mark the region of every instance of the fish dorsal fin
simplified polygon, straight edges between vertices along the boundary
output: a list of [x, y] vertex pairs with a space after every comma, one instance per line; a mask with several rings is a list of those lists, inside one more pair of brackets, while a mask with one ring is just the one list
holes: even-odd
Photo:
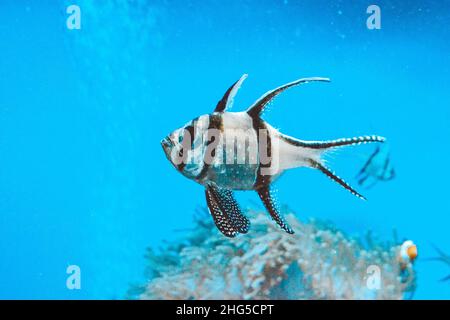
[[226, 92], [223, 97], [218, 103], [214, 111], [215, 112], [223, 112], [232, 107], [233, 101], [236, 94], [243, 82], [247, 77], [249, 75], [246, 74], [242, 75], [240, 79], [233, 84]]
[[263, 95], [251, 106], [247, 109], [247, 113], [253, 118], [255, 117], [259, 117], [264, 110], [264, 109], [276, 96], [284, 91], [289, 88], [302, 84], [315, 81], [330, 82], [330, 78], [314, 77], [309, 78], [304, 78], [288, 83], [277, 88], [267, 92]]

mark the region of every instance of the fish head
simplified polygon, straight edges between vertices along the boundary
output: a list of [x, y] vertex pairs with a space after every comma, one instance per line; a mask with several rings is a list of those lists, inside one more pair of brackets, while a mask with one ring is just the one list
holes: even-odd
[[182, 174], [191, 179], [195, 178], [199, 173], [203, 165], [203, 136], [208, 131], [203, 122], [198, 120], [200, 118], [196, 118], [183, 126], [175, 130], [160, 141], [164, 152], [170, 163]]

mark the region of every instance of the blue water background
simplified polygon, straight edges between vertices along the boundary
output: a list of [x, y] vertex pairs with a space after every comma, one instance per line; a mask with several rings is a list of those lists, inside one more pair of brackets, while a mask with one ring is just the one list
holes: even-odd
[[[448, 183], [450, 121], [450, 1], [375, 1], [382, 9], [382, 30], [368, 30], [366, 9], [373, 1], [258, 1], [254, 0], [226, 1], [21, 1], [1, 0], [0, 8], [0, 298], [123, 299], [130, 284], [144, 282], [145, 248], [161, 246], [164, 240], [182, 237], [183, 233], [175, 230], [190, 228], [195, 208], [205, 204], [202, 187], [182, 177], [168, 163], [159, 144], [161, 138], [194, 117], [211, 112], [227, 88], [245, 72], [250, 75], [236, 98], [234, 110], [243, 110], [267, 90], [301, 77], [312, 76], [331, 77], [332, 83], [312, 83], [288, 91], [278, 98], [264, 118], [284, 133], [303, 139], [327, 139], [376, 133], [388, 137], [397, 179], [363, 192], [370, 201], [360, 201], [316, 171], [301, 168], [287, 172], [277, 183], [280, 202], [289, 205], [302, 221], [312, 217], [329, 220], [350, 234], [361, 235], [370, 229], [382, 239], [392, 239], [392, 230], [396, 229], [400, 239], [411, 239], [418, 245], [420, 257], [417, 262], [418, 286], [415, 298], [450, 299], [450, 284], [437, 281], [450, 272], [449, 267], [419, 259], [434, 256], [433, 243], [450, 253]], [[330, 165], [350, 182], [374, 147], [362, 146], [336, 153], [330, 159]], [[67, 30], [65, 8], [72, 3], [79, 4], [82, 14], [82, 30]], [[73, 264], [80, 265], [82, 273], [82, 290], [67, 290], [66, 285], [66, 267]], [[257, 198], [252, 192], [242, 192], [238, 196], [243, 206], [253, 206]]]

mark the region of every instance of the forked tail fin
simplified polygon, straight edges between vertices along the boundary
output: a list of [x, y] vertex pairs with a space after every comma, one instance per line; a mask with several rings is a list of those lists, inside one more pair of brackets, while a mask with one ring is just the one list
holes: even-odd
[[351, 193], [357, 197], [363, 200], [367, 200], [365, 197], [358, 192], [350, 185], [343, 179], [336, 175], [333, 171], [322, 164], [313, 160], [311, 160], [311, 166], [314, 168], [318, 169], [323, 173], [346, 189]]
[[369, 136], [362, 136], [350, 138], [345, 138], [333, 140], [325, 141], [308, 141], [300, 140], [287, 136], [283, 136], [283, 139], [295, 146], [314, 149], [323, 149], [324, 151], [331, 148], [347, 146], [356, 145], [375, 142], [384, 142], [386, 139], [383, 137], [375, 135]]
[[283, 139], [293, 146], [299, 147], [304, 154], [305, 150], [311, 149], [315, 151], [313, 154], [317, 155], [317, 157], [308, 159], [309, 165], [311, 167], [319, 170], [323, 173], [346, 189], [351, 193], [361, 199], [366, 200], [366, 198], [358, 192], [343, 179], [334, 173], [331, 169], [327, 168], [319, 156], [328, 151], [340, 147], [376, 142], [384, 142], [386, 138], [375, 135], [371, 136], [364, 136], [326, 141], [306, 141], [300, 140], [287, 136], [283, 136]]

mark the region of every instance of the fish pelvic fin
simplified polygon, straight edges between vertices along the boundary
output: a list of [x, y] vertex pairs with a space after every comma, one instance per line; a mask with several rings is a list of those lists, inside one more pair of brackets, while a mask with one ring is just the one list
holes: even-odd
[[250, 222], [243, 214], [231, 190], [220, 188], [214, 185], [208, 185], [205, 191], [207, 203], [210, 212], [218, 229], [227, 237], [235, 237], [239, 233], [248, 233]]
[[232, 238], [236, 236], [238, 232], [231, 221], [227, 213], [222, 210], [216, 200], [212, 193], [210, 189], [206, 189], [205, 192], [208, 207], [211, 214], [213, 218], [215, 224], [221, 233], [227, 237]]

